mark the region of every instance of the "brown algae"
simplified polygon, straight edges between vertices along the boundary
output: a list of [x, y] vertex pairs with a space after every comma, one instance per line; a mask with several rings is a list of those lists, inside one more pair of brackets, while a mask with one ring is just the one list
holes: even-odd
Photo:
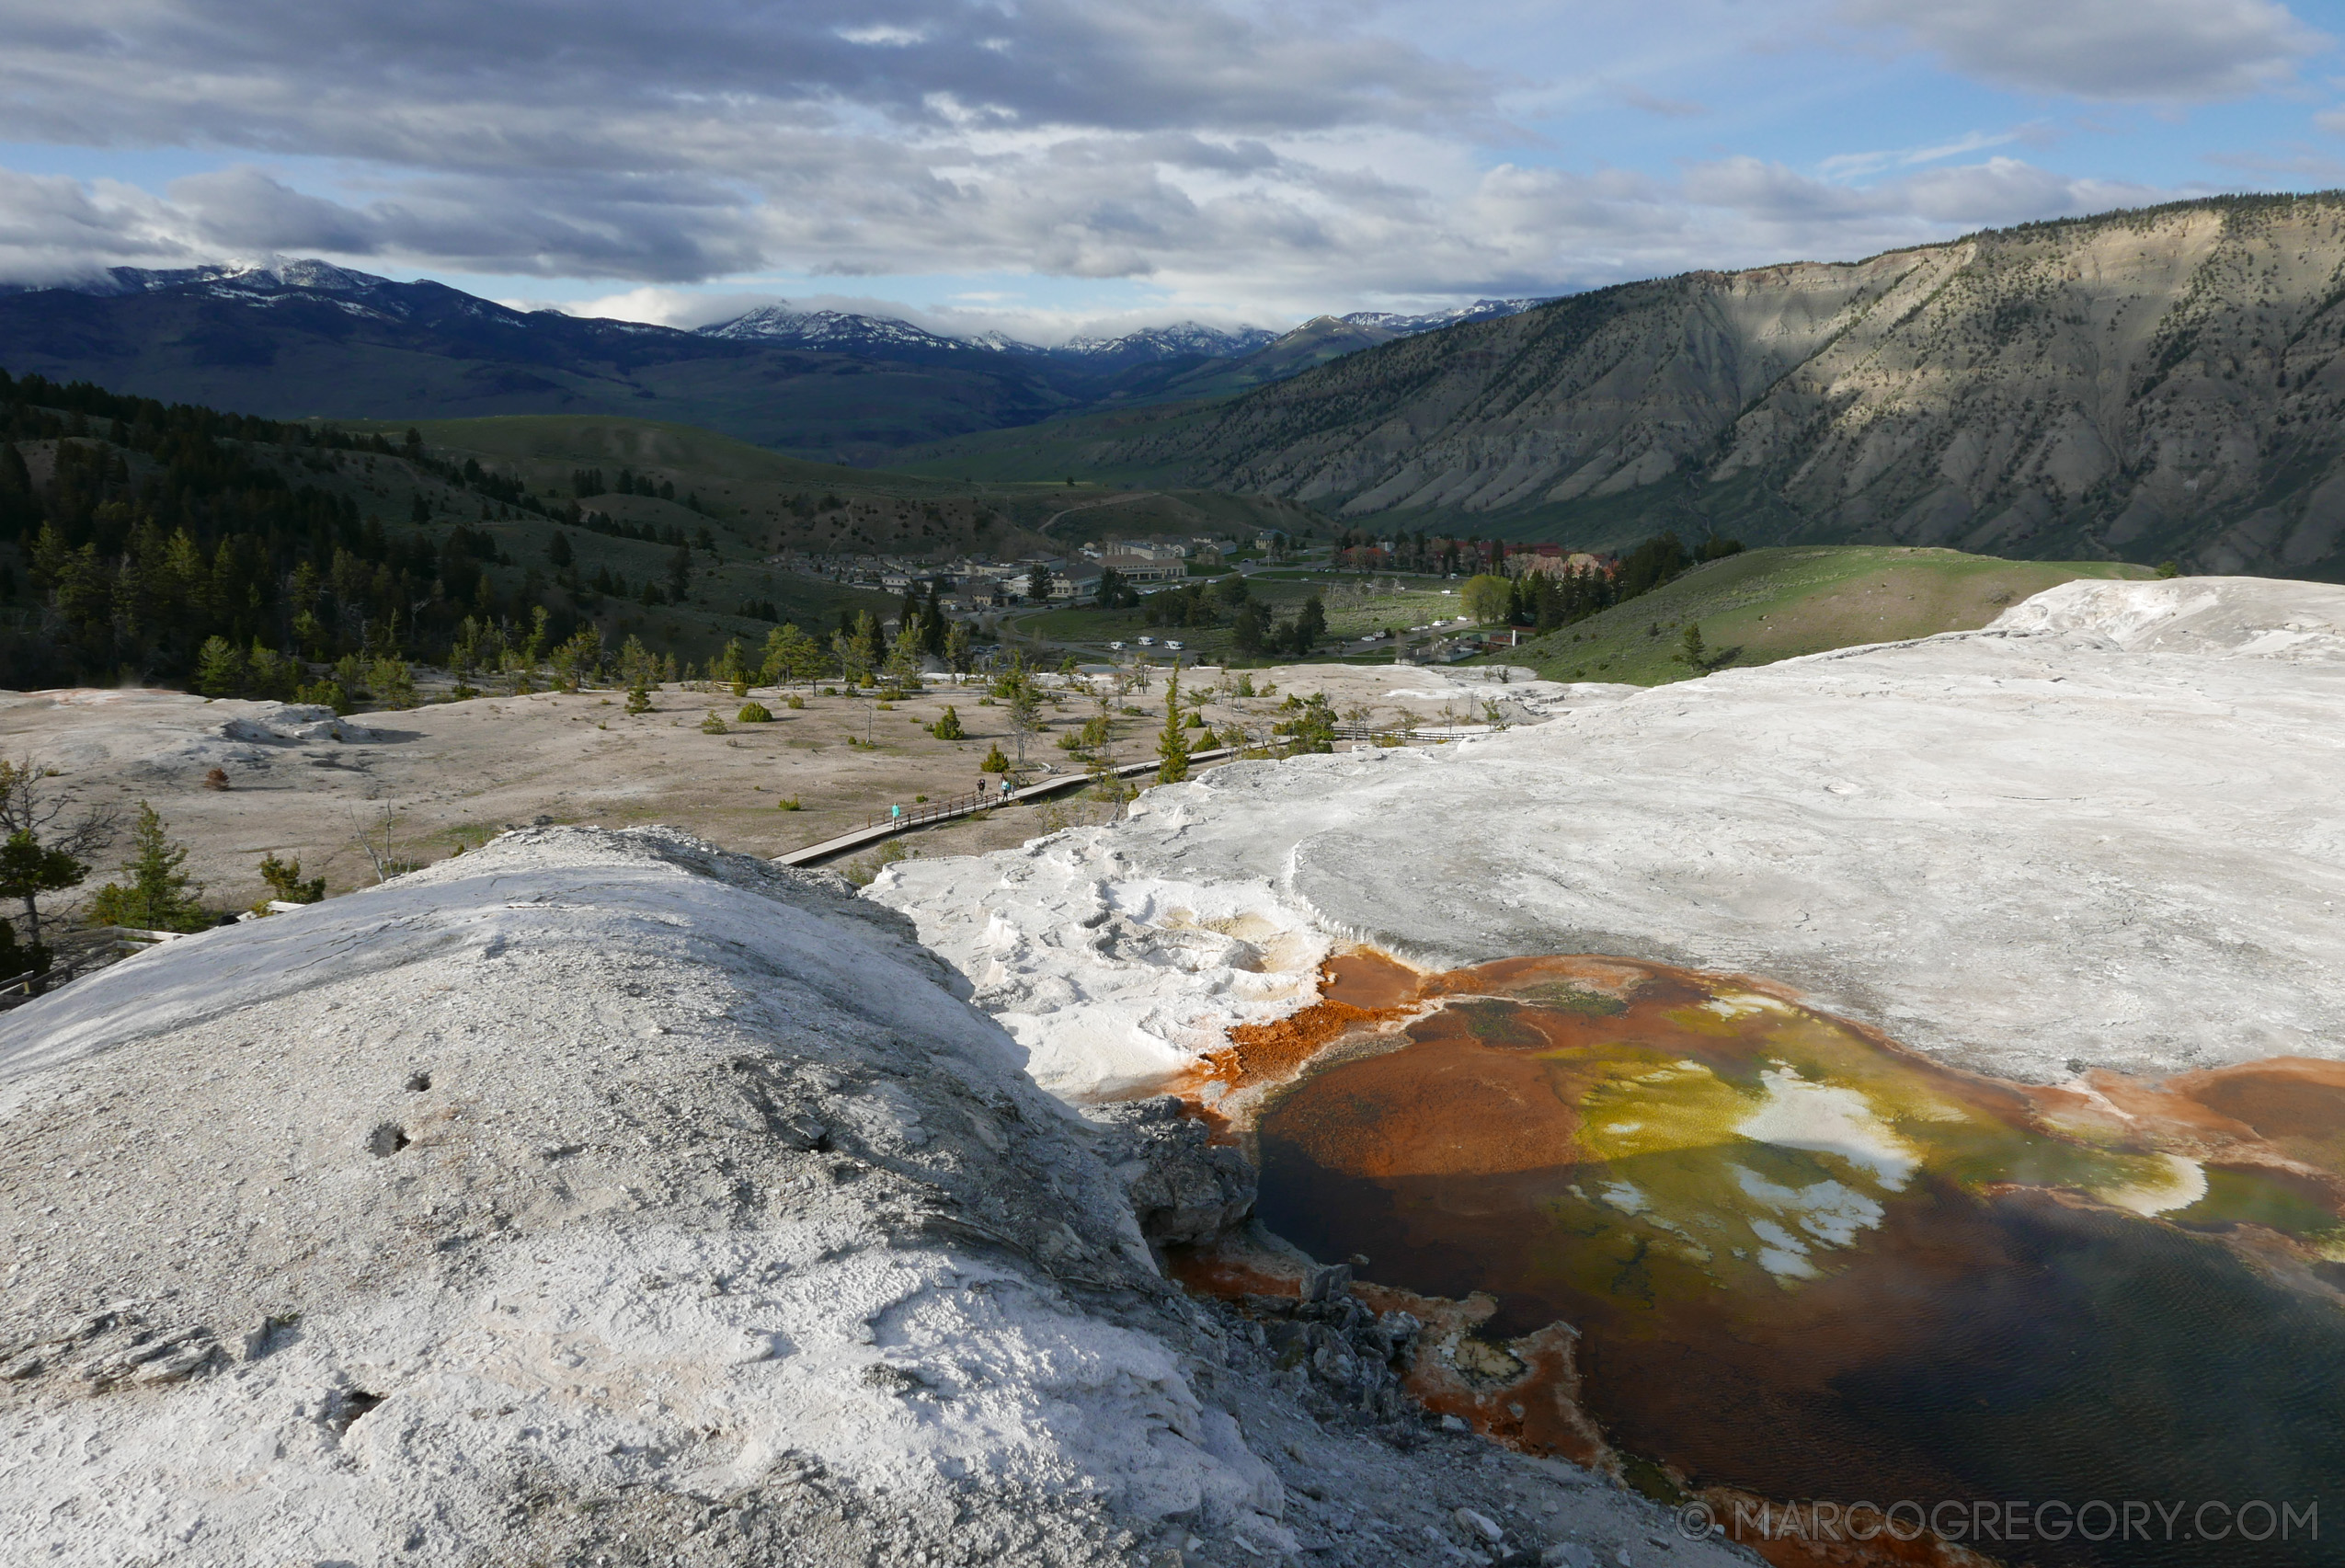
[[[1508, 1440], [1662, 1478], [1657, 1486], [1722, 1497], [2093, 1495], [2312, 1494], [2345, 1466], [2345, 1067], [2275, 1061], [2147, 1085], [2108, 1073], [2050, 1089], [1985, 1079], [1931, 1062], [1760, 981], [1595, 957], [1520, 959], [1404, 980], [1366, 961], [1310, 1015], [1249, 1053], [1241, 1041], [1218, 1067], [1222, 1083], [1259, 1085], [1252, 1129], [1263, 1169], [1263, 1219], [1319, 1258], [1364, 1255], [1362, 1294], [1480, 1305], [1458, 1331], [1517, 1372], [1468, 1377], [1452, 1353], [1419, 1391]], [[2044, 1562], [2158, 1561], [2072, 1547], [2037, 1548]], [[2291, 1562], [2276, 1546], [2234, 1561]]]

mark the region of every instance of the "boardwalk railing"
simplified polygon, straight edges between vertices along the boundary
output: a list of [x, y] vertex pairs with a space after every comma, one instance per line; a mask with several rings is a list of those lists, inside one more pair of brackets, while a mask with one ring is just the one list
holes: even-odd
[[[1157, 773], [1160, 763], [1154, 760], [1117, 766], [1104, 773], [1058, 773], [1006, 792], [980, 790], [943, 801], [921, 802], [868, 815], [864, 828], [774, 857], [777, 864], [808, 865], [852, 853], [918, 827], [967, 816], [994, 807], [1041, 799], [1104, 778], [1131, 779]], [[1355, 723], [1336, 725], [1337, 738], [1371, 742], [1380, 735], [1421, 741], [1436, 741], [1488, 733], [1488, 726], [1421, 727], [1413, 735]], [[1273, 737], [1261, 745], [1215, 748], [1190, 753], [1193, 766], [1253, 757], [1280, 757], [1291, 742], [1286, 737]]]
[[0, 1011], [11, 1010], [125, 956], [179, 939], [187, 933], [111, 926], [73, 933], [80, 950], [39, 972], [29, 972], [0, 981]]
[[[1056, 774], [1009, 791], [979, 791], [943, 802], [916, 803], [900, 808], [900, 815], [871, 813], [863, 828], [775, 857], [776, 864], [804, 866], [848, 853], [911, 829], [1005, 806], [1037, 800], [1106, 778], [1129, 779], [1158, 772], [1160, 762], [1150, 761], [1118, 766], [1103, 773], [1090, 772]], [[1192, 765], [1228, 761], [1260, 748], [1217, 748], [1190, 753]]]

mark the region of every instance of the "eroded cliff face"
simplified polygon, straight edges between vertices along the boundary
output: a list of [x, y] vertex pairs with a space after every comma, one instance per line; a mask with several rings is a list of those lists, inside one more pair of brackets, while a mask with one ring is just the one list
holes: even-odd
[[2179, 557], [2207, 571], [2327, 576], [2345, 570], [2345, 196], [2218, 200], [1998, 232], [1845, 265], [1796, 264], [1626, 285], [1362, 352], [1241, 400], [1214, 420], [1117, 454], [1186, 461], [1200, 482], [1295, 497], [1399, 524], [1635, 533], [1711, 522], [1756, 542], [1836, 541], [1941, 545], [2033, 556]]

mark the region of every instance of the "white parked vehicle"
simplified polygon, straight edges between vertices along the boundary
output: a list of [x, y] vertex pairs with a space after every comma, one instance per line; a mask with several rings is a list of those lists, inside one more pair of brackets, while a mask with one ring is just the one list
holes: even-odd
[[1144, 647], [1150, 647], [1156, 646], [1156, 639], [1151, 636], [1142, 636], [1138, 639], [1138, 646]]
[[1120, 640], [1114, 640], [1108, 645], [1112, 651], [1121, 652], [1127, 646], [1125, 642]]
[[1167, 639], [1164, 645], [1165, 648], [1172, 651], [1179, 651], [1184, 649], [1184, 643], [1179, 640]]

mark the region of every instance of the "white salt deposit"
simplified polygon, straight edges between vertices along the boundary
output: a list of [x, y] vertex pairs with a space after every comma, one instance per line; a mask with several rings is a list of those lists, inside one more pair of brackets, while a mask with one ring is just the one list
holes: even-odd
[[2178, 1154], [2165, 1153], [2145, 1157], [2145, 1171], [2137, 1180], [2120, 1185], [2105, 1186], [2095, 1190], [2094, 1196], [2106, 1203], [2147, 1217], [2191, 1207], [2204, 1197], [2210, 1188], [2204, 1168], [2200, 1162]]
[[1879, 1185], [1892, 1192], [1902, 1191], [1920, 1162], [1918, 1154], [1876, 1115], [1864, 1094], [1853, 1089], [1809, 1081], [1780, 1066], [1761, 1070], [1766, 1096], [1759, 1107], [1737, 1125], [1736, 1131], [1743, 1137], [1781, 1148], [1832, 1154], [1870, 1173]]
[[1944, 1060], [2041, 1082], [2068, 1079], [2071, 1060], [2151, 1073], [2345, 1049], [2345, 588], [2246, 578], [2070, 584], [2015, 607], [1989, 629], [1826, 654], [1630, 693], [1525, 691], [1552, 715], [1463, 745], [1237, 764], [1145, 795], [1130, 820], [999, 855], [904, 866], [873, 889], [1002, 1004], [1047, 1082], [1072, 1093], [1110, 1093], [1210, 1045], [1230, 1024], [1276, 1014], [1310, 1000], [1309, 980], [1286, 963], [1195, 955], [1178, 975], [1179, 927], [1112, 909], [1108, 887], [1162, 879], [1279, 930], [1372, 944], [1434, 967], [1541, 952], [1609, 954], [1767, 977]]
[[929, 911], [922, 940], [946, 954], [975, 989], [971, 997], [1017, 1039], [1035, 1082], [1069, 1100], [1105, 1099], [1162, 1082], [1224, 1042], [1229, 1025], [1282, 1017], [1316, 999], [1318, 969], [1333, 946], [1327, 935], [1259, 881], [1203, 884], [1154, 876], [1120, 876], [1115, 860], [1098, 855], [1095, 830], [1058, 834], [989, 859], [1002, 866], [1001, 885], [964, 899], [944, 891], [970, 862], [907, 860], [887, 869], [869, 892], [881, 902]]

